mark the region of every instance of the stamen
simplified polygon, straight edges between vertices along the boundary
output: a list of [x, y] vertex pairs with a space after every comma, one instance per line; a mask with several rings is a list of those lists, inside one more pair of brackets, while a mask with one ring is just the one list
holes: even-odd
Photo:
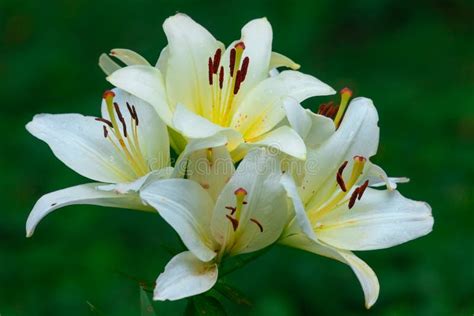
[[238, 227], [239, 223], [239, 221], [233, 217], [229, 215], [226, 214], [226, 219], [227, 217], [230, 221], [233, 227], [233, 230], [236, 231]]
[[363, 183], [364, 184], [359, 187], [358, 200], [360, 200], [363, 194], [368, 186], [369, 182], [369, 180], [367, 180]]
[[211, 57], [209, 57], [208, 62], [208, 76], [209, 84], [212, 85], [213, 85], [213, 77], [214, 71], [213, 66], [213, 62]]
[[220, 67], [219, 76], [219, 87], [222, 91], [223, 86], [224, 76], [224, 70], [223, 66]]
[[123, 131], [124, 137], [127, 137], [127, 132], [126, 123], [123, 116], [122, 115], [118, 104], [115, 101], [114, 106], [115, 110], [117, 114], [117, 116], [119, 120], [122, 124], [123, 128]]
[[345, 87], [340, 91], [341, 97], [341, 99], [338, 111], [334, 121], [336, 127], [339, 127], [341, 121], [348, 103], [352, 95], [352, 91], [349, 88]]
[[336, 180], [340, 187], [343, 192], [347, 192], [347, 188], [345, 184], [341, 174], [339, 173], [337, 173], [336, 178]]
[[352, 194], [349, 200], [348, 208], [350, 209], [354, 206], [359, 194], [360, 189], [359, 187], [355, 189]]
[[225, 208], [231, 211], [231, 215], [235, 215], [234, 214], [236, 210], [236, 207], [228, 206], [225, 207]]
[[222, 52], [220, 48], [218, 48], [215, 53], [214, 55], [213, 64], [213, 73], [216, 74], [218, 70], [221, 58], [221, 52]]
[[106, 124], [111, 128], [113, 128], [113, 126], [112, 122], [109, 121], [109, 120], [102, 118], [98, 118], [100, 117], [96, 118], [95, 119], [95, 120]]
[[132, 105], [132, 109], [134, 114], [134, 120], [135, 118], [136, 126], [140, 125], [139, 124], [139, 120], [136, 109], [134, 105]]
[[241, 69], [242, 77], [241, 81], [243, 82], [245, 79], [247, 74], [249, 63], [249, 56], [245, 57], [242, 63]]
[[250, 221], [251, 221], [257, 225], [259, 227], [260, 231], [261, 232], [265, 231], [263, 230], [263, 226], [255, 219], [251, 218]]
[[107, 138], [108, 134], [108, 131], [106, 126], [104, 124], [103, 127], [104, 138]]
[[230, 58], [229, 62], [230, 76], [233, 77], [234, 70], [236, 57], [236, 52], [235, 48], [232, 48], [230, 52]]
[[237, 94], [240, 88], [240, 87], [242, 80], [242, 74], [241, 70], [238, 70], [236, 76], [236, 78], [233, 92], [235, 96]]

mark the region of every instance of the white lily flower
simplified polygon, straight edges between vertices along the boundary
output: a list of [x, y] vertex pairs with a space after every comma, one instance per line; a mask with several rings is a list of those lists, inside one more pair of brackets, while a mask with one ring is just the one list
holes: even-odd
[[[364, 290], [366, 307], [374, 305], [379, 293], [379, 285], [376, 275], [366, 263], [354, 255], [351, 251], [382, 249], [400, 244], [427, 234], [432, 230], [433, 220], [430, 207], [427, 203], [415, 201], [406, 198], [396, 191], [396, 182], [406, 182], [404, 178], [388, 178], [381, 168], [370, 163], [368, 159], [376, 153], [379, 139], [378, 116], [372, 100], [364, 98], [356, 98], [351, 102], [342, 120], [343, 115], [351, 93], [346, 89], [342, 94], [341, 108], [333, 108], [330, 117], [335, 117], [334, 122], [329, 118], [311, 113], [303, 109], [295, 101], [287, 100], [286, 105], [289, 121], [299, 126], [299, 132], [308, 145], [308, 157], [306, 161], [306, 172], [301, 186], [297, 187], [292, 178], [286, 175], [282, 179], [295, 210], [295, 216], [283, 234], [281, 243], [338, 260], [349, 265], [357, 276]], [[388, 190], [377, 190], [369, 186], [379, 186], [381, 182], [386, 184]], [[322, 112], [327, 115], [328, 108], [323, 107]]]
[[[228, 148], [232, 151], [240, 145], [240, 149], [233, 152], [234, 159], [239, 160], [251, 146], [271, 146], [300, 159], [305, 159], [306, 148], [297, 133], [287, 126], [275, 127], [285, 116], [282, 99], [289, 96], [300, 102], [310, 97], [334, 94], [333, 89], [317, 79], [294, 70], [289, 69], [270, 77], [270, 70], [282, 66], [298, 69], [298, 65], [285, 56], [272, 52], [272, 28], [266, 18], [252, 20], [243, 27], [240, 40], [233, 42], [227, 49], [204, 28], [184, 14], [176, 14], [165, 21], [163, 27], [168, 40], [168, 46], [163, 50], [155, 67], [149, 65], [141, 56], [128, 50], [113, 50], [111, 54], [129, 66], [122, 68], [106, 55], [102, 55], [99, 62], [103, 70], [108, 74], [107, 80], [114, 85], [139, 97], [153, 105], [163, 120], [171, 127], [187, 139], [200, 139], [222, 134], [228, 138]], [[183, 145], [172, 144], [174, 148], [183, 149]]]
[[233, 175], [233, 164], [226, 147], [207, 149], [191, 159], [190, 167], [194, 172], [193, 180], [183, 179], [167, 179], [154, 182], [143, 188], [140, 192], [141, 198], [158, 211], [162, 218], [173, 227], [189, 250], [175, 256], [167, 265], [164, 272], [157, 279], [154, 294], [154, 300], [175, 300], [202, 293], [210, 289], [216, 283], [218, 276], [218, 265], [224, 256], [230, 256], [259, 250], [275, 242], [281, 234], [288, 218], [288, 212], [285, 192], [280, 182], [282, 176], [277, 159], [261, 149], [256, 149], [249, 152]]
[[150, 181], [170, 176], [172, 172], [170, 165], [168, 132], [167, 128], [151, 105], [121, 90], [116, 89], [112, 91], [107, 91], [102, 102], [102, 117], [85, 116], [78, 114], [38, 114], [25, 127], [33, 135], [47, 143], [56, 157], [69, 167], [81, 175], [97, 182], [79, 185], [46, 194], [37, 201], [27, 220], [26, 229], [28, 238], [32, 235], [38, 223], [49, 213], [64, 206], [76, 204], [89, 204], [152, 211], [152, 209], [141, 201], [137, 193], [142, 186]]

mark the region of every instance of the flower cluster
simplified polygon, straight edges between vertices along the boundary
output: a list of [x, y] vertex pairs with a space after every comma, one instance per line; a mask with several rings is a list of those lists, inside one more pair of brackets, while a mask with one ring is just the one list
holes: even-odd
[[[299, 103], [310, 97], [335, 94], [331, 87], [312, 76], [298, 72], [300, 66], [287, 57], [272, 51], [272, 28], [265, 18], [252, 20], [243, 27], [240, 39], [226, 47], [187, 15], [178, 14], [167, 19], [163, 26], [168, 42], [154, 66], [137, 53], [126, 49], [115, 49], [99, 58], [99, 64], [114, 88], [103, 94], [100, 117], [71, 114], [39, 114], [26, 127], [31, 134], [47, 143], [57, 158], [79, 174], [94, 181], [47, 194], [40, 198], [29, 215], [26, 226], [27, 236], [31, 236], [40, 220], [56, 209], [73, 204], [89, 204], [155, 212], [175, 230], [188, 250], [173, 257], [156, 280], [154, 300], [176, 300], [209, 291], [218, 280], [220, 264], [229, 257], [257, 251], [275, 243], [301, 249], [340, 261], [350, 266], [362, 285], [367, 308], [373, 305], [378, 297], [379, 285], [376, 274], [351, 251], [381, 249], [397, 245], [431, 232], [433, 221], [429, 204], [404, 198], [396, 189], [397, 183], [406, 182], [407, 178], [391, 178], [369, 159], [376, 154], [379, 139], [378, 116], [372, 100], [361, 97], [352, 99], [352, 92], [346, 88], [340, 91], [340, 104], [323, 104], [316, 113], [302, 107]], [[176, 162], [171, 160], [171, 149], [177, 154]]]

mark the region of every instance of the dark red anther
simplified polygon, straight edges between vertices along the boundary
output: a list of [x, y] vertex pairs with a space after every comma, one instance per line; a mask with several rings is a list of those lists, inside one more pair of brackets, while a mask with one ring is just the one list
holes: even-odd
[[341, 173], [337, 173], [336, 178], [336, 180], [340, 187], [343, 192], [347, 192], [347, 189]]
[[104, 138], [107, 138], [108, 134], [108, 131], [106, 126], [104, 124], [103, 127]]
[[344, 161], [342, 165], [340, 166], [338, 170], [338, 174], [341, 174], [341, 176], [343, 172], [348, 163], [348, 161]]
[[230, 52], [230, 58], [229, 62], [230, 76], [233, 77], [234, 70], [235, 66], [236, 56], [236, 52], [235, 48], [232, 48]]
[[238, 70], [236, 76], [235, 81], [234, 88], [233, 92], [235, 96], [238, 92], [240, 88], [240, 86], [242, 82], [242, 74], [241, 70]]
[[219, 87], [222, 91], [223, 86], [224, 76], [224, 70], [223, 66], [220, 67], [219, 76]]
[[359, 188], [358, 196], [358, 200], [360, 200], [363, 194], [368, 186], [369, 182], [369, 180], [366, 180]]
[[226, 216], [230, 221], [233, 227], [233, 230], [236, 231], [238, 227], [239, 223], [239, 221], [233, 217], [229, 215], [226, 215]]
[[353, 192], [349, 200], [348, 207], [350, 209], [354, 206], [359, 194], [360, 188], [356, 188]]
[[126, 123], [123, 117], [118, 104], [115, 101], [114, 103], [114, 107], [117, 114], [117, 116], [119, 120], [122, 124], [123, 128], [123, 131], [124, 137], [127, 137], [127, 134]]
[[262, 225], [255, 219], [252, 218], [249, 220], [256, 224], [259, 228], [260, 232], [263, 232], [264, 230]]
[[214, 72], [213, 67], [213, 62], [211, 57], [209, 57], [208, 62], [208, 76], [209, 84], [212, 85], [213, 83], [213, 76]]
[[247, 74], [249, 63], [249, 57], [245, 57], [242, 62], [241, 70], [242, 76], [241, 82], [243, 82], [245, 79]]
[[136, 109], [134, 105], [132, 105], [132, 109], [134, 114], [134, 117], [136, 122], [136, 126], [140, 125], [139, 124], [139, 120]]
[[111, 128], [113, 128], [113, 124], [108, 120], [103, 118], [95, 118], [95, 120], [106, 124]]
[[330, 105], [327, 110], [325, 114], [326, 117], [334, 119], [336, 114], [337, 114], [338, 107], [336, 107], [332, 105]]
[[231, 211], [231, 215], [233, 215], [236, 211], [236, 207], [228, 206], [225, 207], [225, 208]]
[[221, 58], [221, 54], [222, 52], [220, 48], [218, 48], [215, 53], [214, 55], [213, 62], [213, 73], [216, 74], [219, 68]]

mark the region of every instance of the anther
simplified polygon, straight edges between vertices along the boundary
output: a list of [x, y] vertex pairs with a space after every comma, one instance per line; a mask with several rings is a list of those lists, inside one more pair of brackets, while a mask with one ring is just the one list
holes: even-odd
[[241, 81], [243, 82], [244, 81], [246, 77], [249, 64], [249, 57], [245, 57], [242, 63], [241, 69], [242, 77]]
[[360, 200], [363, 194], [368, 186], [369, 182], [369, 180], [366, 180], [359, 188], [358, 196], [358, 200]]
[[104, 124], [103, 127], [104, 138], [107, 138], [108, 134], [108, 131], [106, 126]]
[[138, 124], [138, 118], [136, 114], [136, 112], [134, 106], [129, 106], [131, 105], [127, 102], [126, 101], [126, 105], [129, 112], [132, 118], [136, 123], [137, 126]]
[[229, 215], [226, 215], [226, 219], [227, 217], [230, 221], [233, 227], [233, 230], [236, 231], [238, 227], [239, 223], [239, 221], [233, 217]]
[[214, 55], [213, 62], [213, 73], [216, 74], [218, 70], [221, 58], [221, 52], [222, 52], [220, 48], [218, 48], [215, 53]]
[[115, 110], [117, 114], [117, 116], [119, 120], [122, 124], [123, 128], [123, 131], [124, 137], [127, 137], [127, 133], [126, 124], [121, 112], [118, 104], [115, 101], [114, 106]]
[[133, 111], [136, 124], [137, 127], [139, 124], [139, 120], [136, 109], [134, 105], [132, 105], [132, 109]]
[[229, 215], [234, 215], [235, 211], [236, 211], [236, 207], [229, 206], [225, 206], [225, 208], [231, 211], [231, 214]]
[[263, 226], [259, 223], [261, 222], [259, 222], [255, 219], [252, 218], [249, 220], [256, 224], [259, 228], [260, 232], [263, 232], [264, 231]]
[[233, 77], [234, 70], [236, 57], [236, 52], [235, 48], [232, 48], [230, 52], [229, 66], [230, 72], [230, 76]]
[[222, 91], [223, 86], [224, 76], [224, 70], [223, 66], [221, 66], [219, 72], [219, 87]]
[[343, 192], [347, 192], [347, 189], [341, 173], [337, 173], [336, 178], [336, 180], [338, 184]]
[[359, 194], [360, 188], [356, 188], [353, 192], [349, 200], [348, 207], [350, 209], [354, 206]]
[[112, 122], [109, 121], [109, 120], [102, 118], [95, 118], [95, 120], [106, 124], [111, 128], [113, 128], [113, 126]]
[[213, 62], [211, 57], [209, 57], [208, 62], [208, 76], [209, 84], [212, 85], [213, 83], [213, 77], [214, 71], [213, 66]]
[[340, 166], [338, 170], [338, 174], [341, 174], [341, 176], [343, 172], [348, 163], [347, 159], [346, 162], [345, 160], [341, 166]]

